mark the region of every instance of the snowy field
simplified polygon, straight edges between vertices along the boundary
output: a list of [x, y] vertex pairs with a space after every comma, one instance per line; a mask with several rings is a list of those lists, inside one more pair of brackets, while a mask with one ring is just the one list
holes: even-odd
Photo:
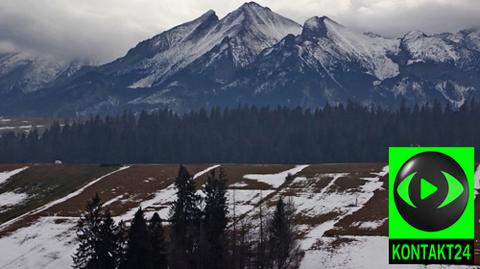
[[[235, 217], [253, 224], [258, 223], [257, 214], [261, 205], [267, 214], [272, 211], [274, 202], [281, 195], [292, 201], [296, 206], [298, 232], [301, 236], [300, 246], [306, 252], [299, 268], [305, 269], [316, 268], [320, 265], [324, 268], [368, 268], [426, 268], [423, 266], [388, 266], [388, 241], [385, 230], [387, 216], [380, 214], [364, 214], [375, 208], [371, 206], [384, 206], [380, 199], [385, 193], [385, 182], [389, 168], [382, 165], [357, 165], [350, 167], [346, 165], [299, 165], [285, 168], [280, 167], [272, 168], [273, 173], [244, 173], [230, 181], [227, 192], [231, 219], [235, 207]], [[125, 166], [95, 179], [82, 187], [59, 199], [48, 203], [0, 225], [0, 268], [70, 268], [73, 254], [76, 248], [75, 237], [76, 216], [63, 216], [59, 210], [57, 214], [53, 209], [81, 196], [89, 188], [98, 188], [101, 192], [102, 183], [120, 173], [128, 171], [133, 166]], [[175, 198], [175, 188], [173, 184], [169, 184], [121, 214], [115, 216], [115, 220], [130, 220], [139, 204], [145, 209], [148, 217], [155, 211], [159, 212], [162, 218], [168, 218], [170, 205]], [[0, 212], [3, 207], [14, 206], [26, 198], [24, 193], [0, 193]], [[132, 198], [126, 198], [129, 192], [123, 192], [104, 202], [104, 205], [126, 204]], [[0, 173], [0, 184], [7, 182], [11, 177], [29, 168], [25, 167]], [[220, 165], [210, 165], [194, 174], [195, 181], [203, 182], [207, 173]], [[150, 177], [137, 179], [148, 185], [155, 180]], [[236, 167], [225, 167], [227, 176], [229, 171]], [[445, 268], [447, 267], [429, 266], [427, 268]], [[266, 167], [255, 167], [259, 172]], [[480, 173], [476, 173], [476, 180], [480, 178]]]

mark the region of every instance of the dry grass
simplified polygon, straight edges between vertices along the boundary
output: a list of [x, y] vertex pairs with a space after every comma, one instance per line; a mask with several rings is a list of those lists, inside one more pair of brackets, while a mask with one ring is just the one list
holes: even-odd
[[25, 164], [0, 164], [0, 173], [3, 172], [7, 172], [18, 169], [24, 167], [29, 166], [31, 165]]
[[313, 177], [317, 174], [334, 173], [353, 173], [357, 172], [364, 173], [368, 173], [381, 171], [386, 164], [370, 163], [360, 164], [362, 163], [353, 163], [351, 164], [318, 164], [309, 166], [298, 174], [300, 176]]
[[[84, 209], [87, 203], [97, 192], [101, 198], [103, 203], [122, 195], [121, 199], [112, 203], [108, 207], [114, 216], [123, 214], [132, 208], [139, 206], [140, 202], [146, 200], [153, 198], [156, 192], [167, 187], [171, 184], [173, 184], [178, 171], [178, 165], [135, 165], [131, 167], [109, 176], [84, 190], [81, 194], [58, 205], [51, 208], [43, 213], [45, 215], [78, 216]], [[193, 165], [186, 166], [190, 173], [194, 174], [207, 168], [210, 165]]]

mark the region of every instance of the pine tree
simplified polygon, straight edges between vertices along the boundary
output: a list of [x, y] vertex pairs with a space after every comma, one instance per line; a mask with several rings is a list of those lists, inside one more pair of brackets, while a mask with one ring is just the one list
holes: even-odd
[[277, 269], [284, 269], [291, 268], [296, 265], [296, 263], [299, 257], [299, 248], [295, 239], [295, 234], [294, 221], [293, 219], [295, 210], [292, 202], [286, 204], [281, 197], [278, 201], [273, 215], [268, 224], [268, 264]]
[[201, 212], [198, 206], [200, 199], [196, 192], [194, 179], [189, 173], [184, 166], [180, 166], [178, 174], [175, 183], [177, 190], [177, 198], [171, 209], [171, 239], [170, 264], [173, 269], [191, 269], [196, 268], [196, 262], [198, 255], [198, 250], [199, 241]]
[[80, 217], [77, 226], [77, 239], [79, 245], [73, 257], [74, 268], [79, 269], [98, 269], [102, 268], [107, 269], [112, 268], [117, 268], [120, 257], [120, 247], [121, 241], [119, 235], [118, 228], [115, 224], [109, 212], [105, 213], [102, 210], [98, 194], [96, 194], [91, 201], [88, 202], [85, 214]]
[[151, 245], [153, 261], [154, 268], [163, 269], [168, 268], [167, 253], [167, 245], [165, 237], [164, 230], [161, 219], [157, 212], [152, 217], [149, 222], [149, 234]]
[[256, 259], [256, 263], [258, 268], [261, 269], [267, 268], [268, 264], [267, 258], [266, 255], [266, 241], [264, 229], [264, 223], [263, 200], [263, 195], [262, 191], [260, 191], [260, 195], [259, 212], [258, 217], [260, 222], [259, 227], [259, 239], [257, 242]]
[[251, 243], [252, 243], [249, 239], [249, 228], [245, 220], [242, 220], [240, 224], [238, 248], [237, 267], [235, 268], [239, 268], [241, 269], [246, 268], [250, 268], [251, 261], [252, 257], [252, 248]]
[[128, 244], [129, 230], [129, 228], [128, 228], [123, 220], [121, 220], [118, 225], [118, 235], [120, 244], [119, 249], [119, 263], [117, 264], [121, 265], [125, 264], [125, 261]]
[[153, 269], [152, 251], [147, 224], [144, 215], [143, 211], [140, 207], [136, 213], [133, 220], [130, 228], [125, 259], [123, 265], [120, 267], [123, 269]]
[[203, 225], [203, 232], [205, 233], [206, 241], [203, 247], [208, 248], [207, 257], [208, 264], [206, 268], [216, 269], [225, 267], [226, 247], [226, 227], [228, 222], [227, 217], [228, 211], [226, 193], [226, 179], [223, 169], [220, 169], [218, 176], [213, 169], [208, 177], [205, 186], [205, 203]]
[[97, 256], [96, 249], [100, 231], [101, 221], [101, 209], [99, 196], [96, 194], [91, 201], [88, 202], [85, 213], [80, 218], [77, 224], [77, 240], [79, 245], [73, 258], [74, 268], [79, 269], [95, 268], [94, 264], [98, 261]]
[[99, 261], [100, 266], [97, 268], [116, 268], [119, 264], [122, 252], [122, 241], [121, 232], [118, 227], [113, 220], [109, 211], [107, 211], [103, 217], [103, 220], [100, 227], [99, 240], [100, 247], [98, 255]]

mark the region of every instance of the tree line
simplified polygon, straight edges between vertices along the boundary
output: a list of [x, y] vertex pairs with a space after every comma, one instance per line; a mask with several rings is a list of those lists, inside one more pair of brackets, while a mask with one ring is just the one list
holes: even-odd
[[297, 268], [302, 254], [296, 242], [295, 224], [293, 220], [295, 208], [292, 203], [279, 198], [274, 211], [271, 215], [264, 213], [261, 205], [255, 223], [237, 223], [235, 218], [229, 222], [226, 189], [226, 177], [222, 169], [211, 171], [202, 190], [204, 195], [200, 196], [197, 192], [194, 179], [182, 165], [175, 182], [177, 196], [171, 208], [169, 220], [162, 220], [156, 211], [148, 221], [142, 208], [138, 209], [129, 226], [123, 220], [116, 224], [108, 210], [102, 207], [100, 199], [97, 194], [88, 204], [77, 225], [77, 240], [78, 246], [73, 257], [73, 268], [78, 269], [167, 269], [220, 269], [224, 268], [239, 269], [253, 268], [272, 269], [289, 269]]
[[364, 162], [387, 161], [388, 146], [480, 146], [480, 104], [473, 100], [456, 109], [438, 104], [410, 107], [402, 106], [394, 111], [372, 106], [363, 106], [353, 103], [335, 106], [329, 105], [313, 111], [309, 110], [282, 108], [262, 108], [242, 106], [234, 108], [203, 110], [179, 115], [167, 110], [137, 113], [128, 112], [115, 116], [95, 117], [79, 120], [56, 122], [45, 131], [32, 130], [29, 134], [9, 133], [0, 136], [0, 162], [6, 163], [31, 162], [51, 162], [58, 160], [69, 163], [285, 163]]

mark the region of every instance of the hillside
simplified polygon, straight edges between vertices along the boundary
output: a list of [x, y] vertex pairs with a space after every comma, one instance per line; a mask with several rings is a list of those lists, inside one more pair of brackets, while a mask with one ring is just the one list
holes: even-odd
[[[316, 165], [222, 165], [228, 178], [228, 199], [231, 218], [235, 200], [236, 223], [246, 221], [254, 232], [258, 222], [257, 216], [260, 205], [271, 211], [275, 200], [281, 195], [293, 201], [297, 207], [296, 220], [301, 248], [306, 251], [300, 268], [317, 268], [320, 263], [326, 268], [387, 268], [387, 204], [386, 181], [388, 169], [384, 164], [320, 164]], [[111, 210], [116, 220], [130, 220], [138, 206], [142, 206], [149, 216], [156, 211], [165, 219], [169, 214], [169, 207], [175, 196], [175, 189], [172, 184], [176, 175], [178, 165], [130, 165], [121, 167], [30, 165], [0, 165], [0, 189], [1, 203], [0, 246], [4, 251], [0, 259], [0, 268], [70, 268], [71, 256], [76, 246], [74, 241], [76, 221], [86, 202], [97, 192], [102, 199], [104, 205]], [[188, 165], [187, 169], [193, 174], [200, 189], [206, 178], [205, 174], [212, 169], [217, 169], [220, 165]], [[61, 190], [57, 195], [44, 195], [44, 190]], [[479, 180], [480, 173], [476, 172], [476, 181]], [[288, 174], [295, 176], [287, 181]], [[79, 183], [72, 184], [72, 177]], [[52, 180], [53, 174], [57, 180]]]

